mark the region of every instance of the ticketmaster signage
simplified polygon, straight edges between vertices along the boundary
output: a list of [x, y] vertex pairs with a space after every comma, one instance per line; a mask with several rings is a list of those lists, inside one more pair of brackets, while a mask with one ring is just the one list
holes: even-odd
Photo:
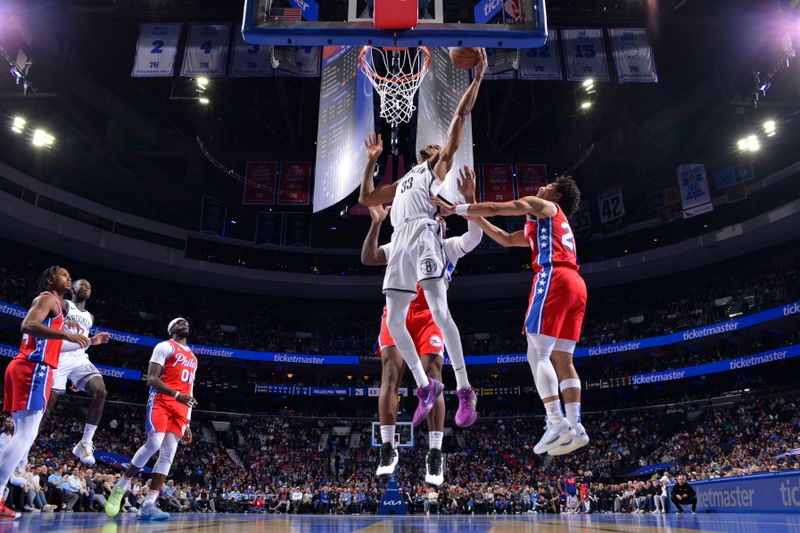
[[642, 374], [632, 375], [632, 385], [651, 384], [728, 371], [737, 370], [800, 356], [800, 344], [738, 358], [704, 364], [672, 370]]
[[[770, 474], [724, 478], [690, 483], [697, 493], [698, 504], [697, 508], [698, 512], [747, 512], [762, 513], [767, 512], [796, 513], [800, 512], [800, 471], [787, 472]], [[669, 485], [668, 490], [671, 496], [671, 490], [676, 485]]]
[[[674, 344], [744, 329], [748, 327], [784, 317], [800, 314], [800, 300], [789, 304], [767, 310], [738, 319], [666, 335], [638, 340], [591, 347], [576, 348], [575, 357], [581, 357], [614, 354]], [[359, 365], [359, 356], [343, 356], [263, 352], [190, 344], [195, 355], [280, 363], [322, 365]], [[527, 359], [525, 354], [498, 354], [500, 355], [470, 356], [465, 359], [469, 365], [526, 363]], [[164, 340], [155, 338], [95, 327], [91, 332], [108, 331], [112, 340], [129, 344], [152, 347]], [[20, 319], [27, 313], [27, 309], [5, 302], [0, 301], [0, 313]]]
[[[109, 366], [98, 364], [94, 364], [103, 376], [131, 380], [140, 381], [142, 378], [142, 372], [136, 370]], [[19, 352], [19, 348], [10, 345], [0, 344], [0, 356], [11, 358], [15, 357]]]

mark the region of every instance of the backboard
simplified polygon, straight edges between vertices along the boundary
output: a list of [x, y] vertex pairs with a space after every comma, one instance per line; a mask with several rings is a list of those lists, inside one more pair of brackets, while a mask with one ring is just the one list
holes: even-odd
[[546, 0], [410, 0], [419, 2], [418, 25], [412, 29], [391, 31], [376, 28], [373, 22], [374, 2], [384, 2], [388, 0], [245, 0], [242, 31], [245, 41], [254, 44], [284, 46], [371, 45], [377, 47], [456, 46], [498, 48], [539, 48], [545, 44], [547, 37]]
[[[395, 429], [395, 446], [399, 448], [414, 448], [414, 433], [412, 423], [408, 422], [397, 422]], [[382, 445], [380, 430], [380, 422], [372, 422], [371, 442], [371, 446], [375, 448]]]

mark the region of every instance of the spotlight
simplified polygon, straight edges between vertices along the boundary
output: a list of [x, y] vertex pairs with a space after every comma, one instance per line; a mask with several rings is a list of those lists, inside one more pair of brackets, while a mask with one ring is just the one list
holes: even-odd
[[740, 151], [744, 151], [743, 152], [748, 150], [748, 142], [746, 138], [742, 139], [740, 139], [737, 143], [737, 145]]
[[200, 97], [198, 100], [198, 102], [202, 105], [207, 105], [211, 102], [210, 101], [208, 98], [204, 97]]
[[196, 84], [199, 89], [204, 90], [206, 89], [209, 83], [209, 79], [206, 77], [200, 77], [195, 80]]
[[26, 119], [19, 117], [14, 117], [11, 128], [14, 132], [18, 133], [22, 133], [27, 123]]
[[588, 78], [582, 83], [583, 87], [587, 89], [592, 87], [594, 85], [594, 81], [593, 78]]
[[585, 110], [591, 108], [592, 104], [590, 101], [585, 101], [580, 104], [580, 109]]
[[32, 145], [39, 147], [51, 147], [53, 144], [55, 139], [52, 135], [42, 129], [38, 129], [34, 131], [32, 139]]
[[755, 135], [751, 135], [747, 137], [747, 147], [749, 151], [758, 151], [760, 148], [760, 143], [758, 139]]
[[775, 135], [776, 133], [776, 122], [773, 120], [768, 120], [764, 122], [763, 126], [765, 133], [767, 137], [771, 137]]

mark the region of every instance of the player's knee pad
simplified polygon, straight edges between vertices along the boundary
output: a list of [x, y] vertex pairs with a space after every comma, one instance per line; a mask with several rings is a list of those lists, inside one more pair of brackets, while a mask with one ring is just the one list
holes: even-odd
[[175, 455], [180, 438], [176, 435], [172, 433], [168, 433], [164, 438], [160, 448], [159, 456], [153, 469], [154, 473], [166, 475], [168, 474]]
[[556, 351], [567, 353], [571, 355], [573, 354], [576, 346], [576, 342], [571, 340], [563, 339], [557, 339], [554, 346], [553, 350]]
[[533, 358], [537, 362], [548, 361], [556, 344], [557, 339], [546, 335], [527, 333], [528, 349], [527, 354], [529, 362]]

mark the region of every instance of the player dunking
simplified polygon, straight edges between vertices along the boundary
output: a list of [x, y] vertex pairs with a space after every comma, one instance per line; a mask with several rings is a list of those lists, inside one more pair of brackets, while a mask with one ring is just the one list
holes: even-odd
[[415, 297], [417, 283], [423, 289], [433, 320], [442, 333], [456, 377], [459, 406], [454, 420], [459, 427], [469, 427], [477, 418], [476, 405], [477, 399], [468, 379], [459, 332], [448, 308], [445, 280], [446, 265], [435, 219], [436, 209], [427, 199], [436, 196], [452, 166], [465, 124], [475, 103], [487, 64], [486, 51], [480, 48], [478, 63], [474, 71], [474, 78], [458, 104], [443, 146], [432, 144], [420, 151], [417, 165], [400, 180], [378, 189], [374, 188], [373, 175], [382, 147], [381, 135], [370, 135], [365, 142], [368, 158], [360, 189], [359, 202], [372, 207], [392, 202], [391, 221], [394, 231], [391, 241], [393, 250], [388, 260], [383, 286], [387, 310], [387, 326], [403, 359], [414, 377], [419, 402], [412, 421], [417, 426], [429, 415], [444, 387], [440, 380], [428, 378], [422, 366], [412, 338], [406, 326], [409, 305]]
[[[66, 393], [67, 379], [78, 389], [91, 395], [82, 439], [73, 448], [72, 452], [83, 464], [95, 465], [93, 437], [102, 416], [106, 395], [106, 388], [102, 375], [90, 361], [85, 349], [78, 344], [67, 341], [63, 341], [58, 368], [53, 371], [53, 383], [47, 412], [52, 412], [59, 394]], [[65, 330], [88, 337], [94, 323], [94, 317], [86, 308], [86, 303], [91, 296], [92, 286], [85, 278], [74, 282], [72, 286], [72, 299], [62, 301], [65, 317]], [[108, 343], [109, 332], [101, 332], [91, 338], [92, 345]]]
[[152, 471], [152, 483], [138, 514], [139, 520], [168, 520], [169, 514], [160, 510], [155, 504], [160, 490], [164, 485], [179, 443], [186, 445], [191, 443], [192, 435], [190, 427], [191, 410], [198, 404], [192, 395], [198, 361], [188, 346], [189, 322], [182, 318], [175, 318], [169, 324], [167, 330], [171, 339], [160, 343], [155, 347], [149, 363], [147, 380], [150, 390], [147, 406], [146, 427], [147, 441], [135, 454], [127, 471], [113, 488], [105, 507], [106, 513], [112, 517], [118, 515], [123, 497], [133, 477], [144, 468], [150, 458], [158, 451], [159, 456]]
[[[387, 326], [387, 309], [385, 306], [379, 336], [379, 353], [382, 364], [381, 387], [379, 397], [379, 415], [382, 446], [376, 476], [392, 475], [399, 460], [399, 454], [394, 444], [397, 407], [397, 389], [402, 380], [405, 369], [402, 358]], [[417, 285], [416, 297], [410, 304], [406, 324], [421, 359], [424, 372], [431, 379], [442, 382], [443, 349], [441, 332], [434, 322], [422, 289]], [[425, 483], [439, 487], [444, 481], [442, 445], [444, 430], [445, 404], [443, 396], [439, 396], [427, 418], [429, 433], [429, 450], [426, 460]], [[471, 251], [480, 243], [483, 233], [478, 224], [470, 219], [468, 223], [468, 231], [462, 236], [444, 239], [445, 219], [439, 218], [446, 269], [445, 280], [448, 284], [458, 260]], [[377, 206], [369, 208], [372, 223], [362, 248], [362, 263], [369, 265], [386, 265], [393, 255], [393, 243], [378, 247], [378, 238], [381, 225], [389, 212], [389, 208]], [[459, 185], [459, 191], [467, 202], [475, 203], [475, 184], [473, 179], [465, 179]]]
[[[87, 336], [63, 331], [64, 319], [61, 302], [72, 284], [70, 274], [64, 267], [52, 266], [42, 273], [39, 283], [40, 294], [35, 298], [21, 325], [22, 339], [19, 353], [6, 368], [4, 379], [4, 410], [11, 412], [14, 424], [14, 434], [0, 454], [0, 495], [4, 494], [8, 482], [14, 469], [28, 453], [38, 434], [39, 426], [46, 408], [52, 382], [53, 371], [58, 365], [62, 342], [66, 340], [77, 344], [84, 348], [90, 344]], [[4, 501], [0, 500], [0, 520], [13, 520], [21, 516], [7, 507]]]
[[[567, 218], [574, 213], [580, 202], [580, 191], [571, 176], [559, 176], [555, 181], [539, 189], [537, 195], [500, 203], [489, 202], [451, 207], [437, 198], [431, 198], [432, 204], [440, 206], [444, 215], [453, 213], [465, 216], [526, 216], [525, 230], [509, 234], [483, 219], [478, 221], [489, 237], [505, 247], [518, 246], [532, 248], [532, 267], [535, 272], [524, 328], [528, 343], [528, 359], [537, 389], [547, 411], [547, 429], [533, 450], [538, 454], [563, 455], [588, 444], [589, 438], [581, 422], [580, 405], [580, 381], [573, 363], [573, 353], [579, 337], [585, 312], [587, 296], [585, 284], [578, 271], [575, 240]], [[565, 419], [559, 397], [559, 387], [563, 395], [566, 411]], [[461, 175], [475, 175], [471, 169], [465, 168]]]

